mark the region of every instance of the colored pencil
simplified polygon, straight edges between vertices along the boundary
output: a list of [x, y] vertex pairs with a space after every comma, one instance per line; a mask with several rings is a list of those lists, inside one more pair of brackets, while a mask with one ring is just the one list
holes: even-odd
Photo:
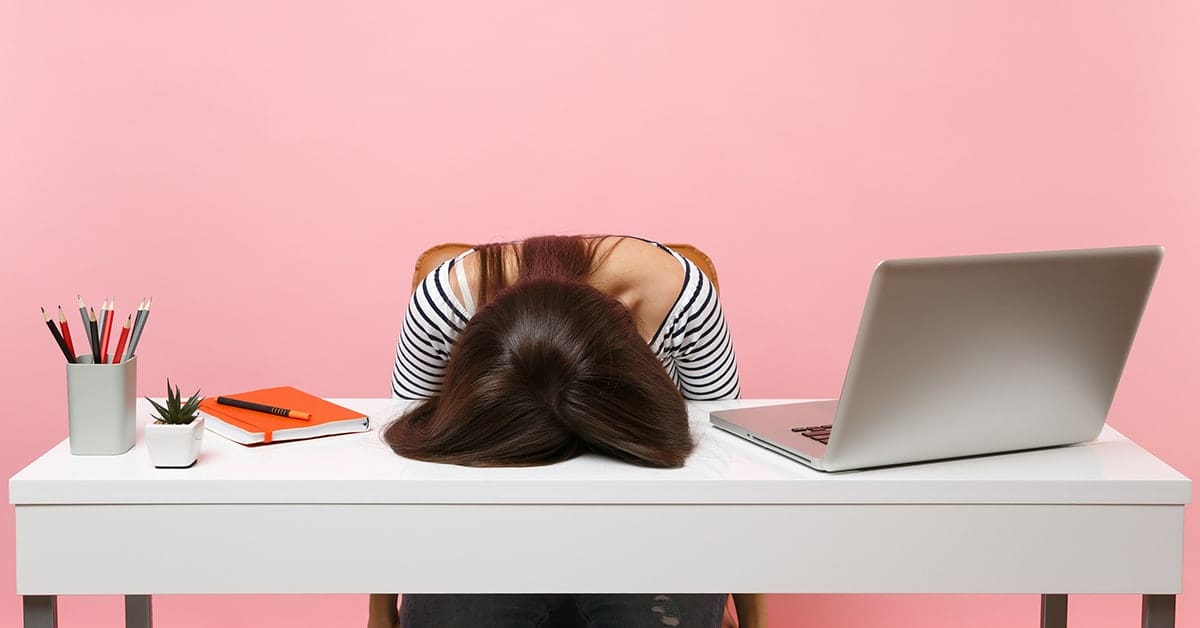
[[122, 328], [117, 345], [113, 354], [113, 363], [115, 364], [122, 361], [123, 352], [129, 335], [132, 318], [132, 314], [127, 316], [127, 319]]
[[68, 322], [61, 306], [58, 306], [59, 321], [63, 337], [67, 347], [71, 354], [72, 358], [72, 362], [74, 362], [74, 357], [76, 354], [72, 339], [70, 334]]
[[70, 363], [74, 363], [75, 361], [69, 350], [63, 338], [51, 319], [50, 315], [45, 312], [43, 307], [41, 310], [45, 320], [45, 321], [52, 334], [64, 355]]
[[127, 360], [133, 355], [134, 347], [134, 340], [139, 330], [139, 323], [143, 317], [142, 313], [145, 307], [145, 298], [139, 304], [133, 316], [129, 341], [124, 352], [123, 359]]
[[102, 306], [102, 316], [103, 322], [101, 326], [102, 331], [101, 342], [101, 358], [102, 362], [109, 362], [108, 349], [111, 332], [113, 315], [114, 300], [105, 301], [105, 306]]
[[89, 331], [92, 339], [93, 361], [94, 364], [102, 364], [101, 357], [99, 353], [99, 335], [97, 319], [94, 309], [89, 309]]
[[89, 320], [86, 306], [81, 296], [77, 295], [78, 304], [82, 320], [83, 328], [86, 337], [88, 341], [90, 352], [94, 355], [98, 349], [95, 345], [95, 341], [90, 332]]
[[[101, 309], [98, 313], [98, 328], [102, 333], [105, 327], [108, 311], [109, 301], [107, 296], [102, 299]], [[102, 359], [104, 358], [104, 354], [102, 350], [101, 355]]]
[[139, 310], [134, 320], [129, 345], [127, 352], [129, 356], [133, 356], [135, 353], [148, 318], [151, 300], [149, 298], [144, 300], [143, 305], [139, 307]]
[[130, 337], [123, 356], [123, 360], [128, 360], [133, 354], [135, 347], [135, 340], [138, 336], [140, 331], [140, 323], [144, 317], [143, 313], [146, 303], [144, 298], [139, 304], [133, 316], [131, 327]]

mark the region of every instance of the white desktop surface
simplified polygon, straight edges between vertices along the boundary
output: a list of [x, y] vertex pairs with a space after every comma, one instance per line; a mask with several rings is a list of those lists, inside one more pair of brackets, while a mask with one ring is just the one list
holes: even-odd
[[707, 413], [716, 409], [787, 402], [778, 400], [749, 400], [689, 403], [690, 419], [698, 446], [684, 468], [669, 470], [643, 468], [591, 454], [550, 466], [515, 468], [474, 468], [409, 460], [395, 455], [381, 439], [378, 430], [407, 404], [379, 399], [333, 399], [372, 418], [370, 432], [248, 447], [207, 432], [197, 464], [189, 469], [155, 469], [150, 462], [141, 435], [149, 416], [148, 404], [139, 399], [138, 443], [130, 452], [117, 456], [71, 456], [65, 440], [10, 479], [11, 504], [128, 503], [377, 503], [949, 503], [1183, 504], [1190, 499], [1190, 480], [1108, 426], [1095, 442], [1083, 445], [832, 474], [815, 471], [711, 427]]
[[709, 426], [709, 410], [781, 401], [757, 400], [689, 404], [698, 448], [683, 469], [656, 471], [589, 455], [548, 467], [471, 468], [411, 461], [395, 455], [379, 438], [378, 429], [403, 406], [385, 399], [334, 399], [373, 417], [371, 432], [249, 447], [207, 433], [197, 465], [188, 469], [153, 469], [140, 430], [150, 413], [141, 401], [137, 445], [120, 456], [72, 456], [64, 440], [10, 479], [10, 500], [17, 510], [17, 589], [23, 595], [198, 593], [534, 592], [716, 592], [1177, 593], [1181, 587], [1183, 506], [1190, 501], [1191, 481], [1109, 427], [1092, 444], [837, 474], [817, 472]]

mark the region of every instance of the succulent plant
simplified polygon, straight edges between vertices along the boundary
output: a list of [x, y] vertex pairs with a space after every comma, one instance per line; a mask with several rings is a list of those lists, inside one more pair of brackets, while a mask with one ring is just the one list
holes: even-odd
[[147, 397], [147, 401], [151, 403], [160, 415], [155, 417], [156, 423], [178, 425], [190, 424], [197, 416], [197, 410], [201, 399], [199, 389], [185, 402], [181, 401], [181, 396], [178, 385], [173, 391], [168, 377], [167, 382], [167, 394], [166, 405], [164, 406]]

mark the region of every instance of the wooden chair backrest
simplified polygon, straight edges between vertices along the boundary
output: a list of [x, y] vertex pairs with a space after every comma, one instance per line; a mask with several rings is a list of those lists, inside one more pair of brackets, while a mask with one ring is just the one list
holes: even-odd
[[[449, 242], [436, 245], [426, 250], [417, 259], [411, 287], [415, 290], [418, 284], [437, 266], [473, 247], [473, 245], [455, 242]], [[715, 266], [709, 256], [695, 246], [688, 244], [664, 244], [694, 263], [707, 276], [719, 293], [719, 284]]]

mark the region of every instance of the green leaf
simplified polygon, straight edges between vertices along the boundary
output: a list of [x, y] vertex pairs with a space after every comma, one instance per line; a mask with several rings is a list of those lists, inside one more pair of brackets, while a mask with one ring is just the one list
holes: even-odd
[[183, 403], [179, 386], [172, 386], [168, 377], [167, 382], [167, 397], [165, 406], [158, 403], [149, 398], [146, 398], [159, 413], [158, 420], [163, 423], [176, 425], [189, 424], [196, 418], [199, 405], [202, 399], [200, 389]]
[[147, 396], [145, 399], [157, 410], [159, 415], [156, 419], [165, 423], [166, 422], [166, 417], [170, 415], [169, 411], [165, 408]]

